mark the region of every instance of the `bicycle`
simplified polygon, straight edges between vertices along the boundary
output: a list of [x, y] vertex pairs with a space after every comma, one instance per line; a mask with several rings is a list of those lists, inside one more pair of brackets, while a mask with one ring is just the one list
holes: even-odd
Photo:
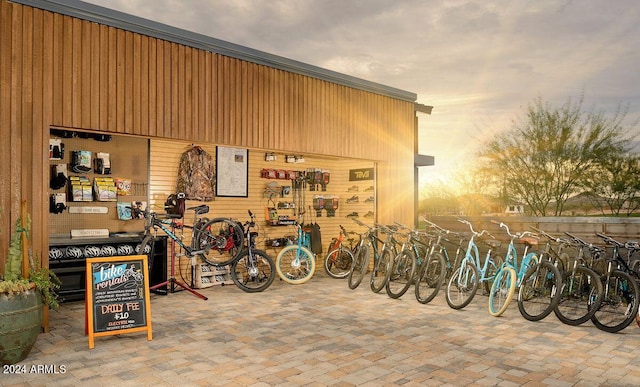
[[[500, 221], [499, 226], [505, 229], [510, 238], [504, 262], [499, 269], [494, 280], [489, 297], [489, 310], [490, 314], [497, 317], [503, 314], [508, 307], [515, 293], [515, 289], [519, 289], [518, 299], [520, 313], [526, 305], [525, 313], [530, 321], [540, 320], [549, 315], [553, 310], [559, 300], [560, 274], [556, 267], [548, 261], [541, 261], [535, 252], [528, 252], [531, 247], [537, 246], [538, 242], [534, 234], [528, 231], [512, 234], [508, 226]], [[514, 242], [516, 238], [525, 245], [522, 260], [518, 263], [518, 255]], [[533, 308], [545, 305], [541, 310]]]
[[[361, 234], [358, 242], [354, 248], [354, 257], [351, 268], [347, 277], [348, 287], [353, 290], [357, 288], [360, 284], [369, 268], [369, 262], [370, 246], [377, 250], [377, 243], [382, 242], [376, 235], [377, 228], [369, 226], [356, 219], [351, 219], [356, 223], [362, 227], [368, 228], [365, 232]], [[377, 251], [374, 255], [377, 256]]]
[[[425, 304], [429, 302], [435, 298], [443, 284], [450, 276], [453, 272], [454, 265], [459, 265], [459, 258], [461, 255], [462, 247], [465, 237], [442, 228], [426, 219], [420, 219], [436, 231], [431, 236], [430, 244], [425, 244], [427, 251], [423, 260], [419, 267], [415, 287], [415, 295], [418, 302]], [[451, 261], [446, 246], [441, 242], [450, 242], [444, 237], [451, 234], [458, 237], [459, 241], [453, 263]]]
[[[194, 211], [194, 222], [192, 226], [177, 222], [183, 216], [167, 214], [165, 219], [159, 219], [157, 213], [146, 210], [142, 212], [145, 219], [144, 236], [137, 249], [146, 252], [153, 248], [153, 241], [156, 237], [157, 230], [160, 229], [183, 249], [188, 256], [198, 256], [204, 261], [215, 266], [224, 266], [230, 264], [239, 257], [240, 249], [244, 242], [244, 231], [241, 225], [229, 218], [215, 218], [210, 220], [198, 217], [209, 212], [209, 206], [205, 205], [187, 208], [188, 211]], [[192, 229], [191, 244], [187, 247], [180, 238], [166, 226], [176, 229]], [[151, 229], [155, 229], [155, 233], [151, 233]]]
[[250, 293], [263, 291], [271, 285], [276, 275], [276, 270], [274, 261], [266, 252], [255, 248], [258, 232], [252, 230], [256, 225], [254, 214], [249, 209], [248, 214], [251, 219], [243, 224], [245, 241], [245, 245], [238, 257], [233, 263], [231, 267], [231, 277], [234, 283], [242, 290]]
[[[369, 228], [361, 237], [360, 241], [356, 246], [354, 259], [351, 271], [348, 276], [348, 284], [350, 289], [354, 289], [358, 287], [367, 271], [369, 267], [370, 254], [373, 249], [374, 264], [370, 279], [370, 287], [373, 292], [379, 293], [386, 284], [387, 274], [391, 260], [398, 253], [396, 241], [393, 238], [394, 231], [389, 227], [377, 224], [372, 227], [368, 226], [357, 219], [353, 219], [358, 225]], [[379, 230], [387, 235], [386, 241], [381, 240], [376, 234]], [[382, 248], [378, 248], [378, 243], [382, 244]]]
[[300, 224], [296, 223], [295, 226], [297, 230], [297, 243], [284, 247], [278, 254], [276, 260], [276, 269], [279, 276], [283, 281], [292, 284], [301, 284], [306, 282], [311, 279], [315, 272], [315, 254], [309, 250], [309, 234], [305, 232]]
[[348, 276], [351, 269], [354, 257], [353, 250], [353, 239], [348, 237], [347, 241], [351, 244], [348, 248], [344, 244], [344, 239], [350, 234], [356, 234], [353, 232], [347, 232], [344, 227], [340, 225], [340, 231], [338, 237], [333, 239], [330, 245], [329, 250], [324, 259], [324, 265], [325, 271], [330, 277], [338, 279], [346, 278]]
[[494, 237], [486, 230], [478, 232], [474, 230], [470, 222], [459, 218], [458, 221], [465, 224], [470, 228], [471, 236], [469, 239], [465, 255], [461, 262], [460, 266], [455, 270], [447, 284], [445, 296], [448, 305], [454, 309], [461, 309], [468, 305], [472, 300], [476, 293], [480, 283], [484, 284], [486, 291], [490, 290], [490, 282], [493, 281], [495, 274], [503, 261], [502, 257], [498, 254], [492, 254], [492, 250], [500, 246], [500, 242], [494, 239], [486, 240], [485, 243], [488, 248], [484, 262], [481, 262], [479, 250], [475, 240], [486, 234], [492, 238]]
[[606, 244], [614, 246], [611, 254], [605, 257], [604, 250], [596, 252], [596, 257], [607, 261], [605, 272], [600, 277], [603, 284], [604, 296], [597, 310], [590, 319], [599, 330], [613, 333], [617, 332], [627, 327], [637, 316], [640, 297], [640, 288], [637, 274], [632, 271], [627, 262], [621, 256], [619, 252], [620, 248], [626, 248], [631, 255], [635, 245], [618, 242], [609, 236], [599, 233], [595, 233], [598, 237], [602, 238]]
[[[184, 251], [184, 255], [191, 260], [192, 264], [195, 258], [199, 258], [204, 261], [215, 266], [225, 266], [238, 259], [240, 251], [239, 247], [244, 241], [243, 228], [235, 222], [226, 218], [218, 218], [211, 220], [199, 217], [209, 212], [209, 208], [206, 204], [186, 209], [194, 212], [194, 222], [192, 226], [188, 226], [176, 221], [183, 216], [167, 214], [165, 219], [159, 219], [157, 213], [146, 210], [142, 212], [145, 219], [144, 236], [141, 242], [136, 248], [136, 252], [140, 254], [146, 254], [149, 258], [151, 264], [155, 242], [159, 229]], [[174, 267], [172, 263], [170, 279], [160, 284], [152, 286], [151, 291], [170, 282], [172, 292], [175, 284], [176, 284], [195, 295], [206, 300], [206, 297], [196, 292], [188, 286], [176, 280], [174, 274]], [[187, 246], [181, 239], [173, 230], [185, 228], [192, 229], [191, 245]], [[210, 258], [224, 258], [218, 264]], [[172, 262], [175, 257], [175, 252], [172, 248]]]
[[566, 272], [562, 274], [563, 279], [562, 283], [560, 300], [558, 304], [554, 309], [554, 313], [560, 321], [568, 325], [575, 326], [582, 324], [590, 319], [597, 310], [602, 300], [604, 293], [603, 286], [597, 273], [585, 265], [586, 261], [584, 257], [584, 250], [592, 245], [565, 231], [565, 233], [570, 239], [573, 246], [577, 248], [578, 252], [572, 263], [568, 263]]
[[417, 256], [414, 249], [416, 247], [414, 231], [400, 224], [396, 223], [396, 225], [410, 231], [405, 236], [405, 240], [402, 244], [399, 253], [393, 257], [386, 274], [385, 285], [386, 292], [389, 297], [396, 299], [402, 296], [414, 282], [415, 278], [417, 262]]

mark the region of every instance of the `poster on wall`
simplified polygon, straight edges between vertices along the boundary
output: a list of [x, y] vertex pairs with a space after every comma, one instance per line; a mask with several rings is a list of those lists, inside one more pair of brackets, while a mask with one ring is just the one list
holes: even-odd
[[216, 196], [229, 197], [248, 197], [248, 149], [235, 148], [216, 146]]

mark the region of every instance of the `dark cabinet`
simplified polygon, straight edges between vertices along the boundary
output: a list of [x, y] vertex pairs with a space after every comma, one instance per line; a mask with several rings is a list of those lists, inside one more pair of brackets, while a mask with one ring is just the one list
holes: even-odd
[[[86, 258], [134, 255], [137, 247], [142, 240], [142, 236], [131, 236], [121, 237], [116, 236], [107, 238], [76, 239], [66, 238], [54, 238], [50, 240], [49, 253], [49, 269], [60, 279], [61, 285], [57, 292], [63, 300], [63, 302], [84, 300], [85, 296], [86, 276]], [[149, 282], [150, 286], [161, 283], [167, 279], [167, 237], [157, 237], [152, 255], [149, 260]], [[166, 294], [168, 289], [165, 285], [153, 291], [158, 294]]]

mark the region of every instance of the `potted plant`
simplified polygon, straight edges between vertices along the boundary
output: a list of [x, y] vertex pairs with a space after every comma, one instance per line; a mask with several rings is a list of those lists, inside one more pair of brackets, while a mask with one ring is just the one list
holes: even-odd
[[23, 203], [23, 209], [21, 217], [16, 223], [15, 231], [11, 239], [8, 253], [6, 258], [5, 273], [0, 276], [0, 364], [5, 365], [18, 363], [26, 358], [41, 331], [43, 305], [54, 308], [58, 306], [58, 298], [55, 291], [59, 286], [59, 279], [45, 267], [40, 267], [39, 262], [33, 262], [27, 243], [30, 226], [30, 219], [26, 213]]

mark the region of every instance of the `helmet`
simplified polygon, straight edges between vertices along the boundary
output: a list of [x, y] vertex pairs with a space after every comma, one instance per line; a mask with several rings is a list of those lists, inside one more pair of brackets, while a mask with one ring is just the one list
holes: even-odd
[[88, 245], [90, 246], [86, 246], [84, 250], [84, 253], [87, 258], [98, 257], [100, 256], [101, 252], [100, 248], [98, 246], [94, 246]]
[[128, 255], [132, 255], [134, 252], [134, 247], [131, 245], [126, 244], [122, 244], [117, 246], [117, 255], [124, 256]]
[[63, 250], [59, 248], [55, 247], [51, 247], [49, 250], [49, 260], [58, 260], [62, 258], [63, 258], [64, 254]]
[[138, 244], [135, 249], [136, 253], [141, 254], [148, 254], [151, 252], [151, 248], [150, 244], [145, 245], [143, 251], [139, 251], [141, 250], [141, 246], [142, 245]]
[[117, 250], [114, 246], [108, 245], [103, 245], [100, 250], [100, 251], [101, 256], [113, 256], [117, 255]]
[[84, 256], [82, 249], [76, 246], [68, 246], [66, 249], [65, 254], [67, 258], [74, 259], [82, 259]]

